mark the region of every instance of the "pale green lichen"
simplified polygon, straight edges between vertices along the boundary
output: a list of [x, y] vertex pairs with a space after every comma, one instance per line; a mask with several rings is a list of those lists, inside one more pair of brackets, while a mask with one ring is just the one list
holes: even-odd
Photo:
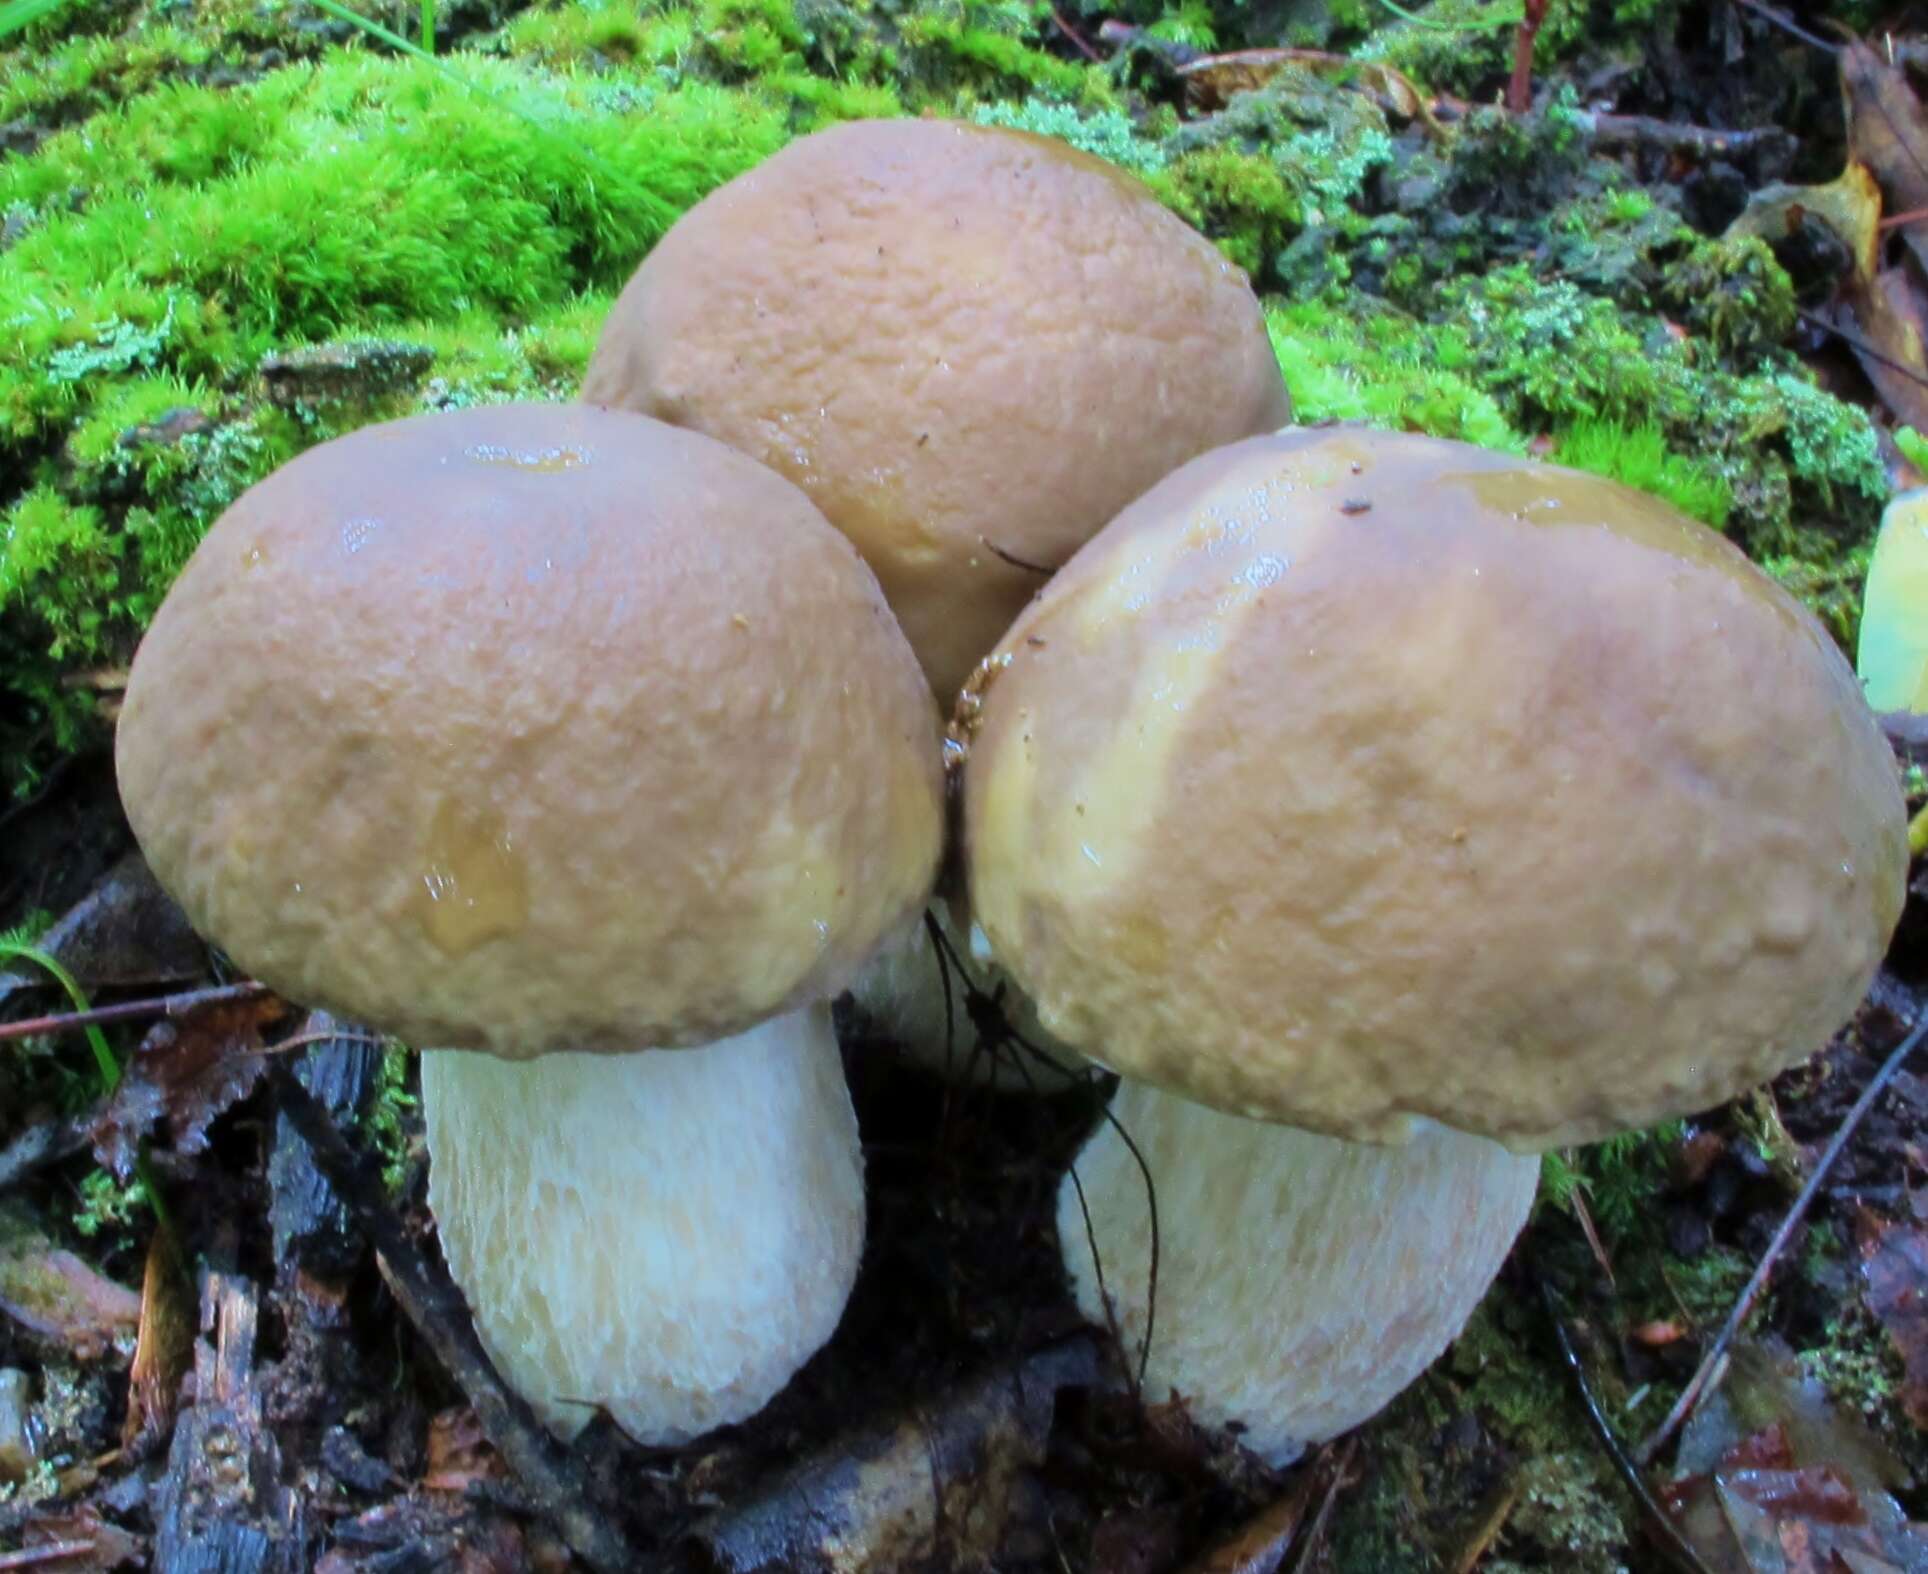
[[1004, 127], [1052, 137], [1135, 173], [1148, 174], [1164, 169], [1169, 161], [1161, 145], [1143, 136], [1129, 116], [1111, 107], [1083, 111], [1070, 105], [1031, 97], [1019, 103], [1000, 103], [978, 106], [973, 112], [973, 120], [982, 125]]

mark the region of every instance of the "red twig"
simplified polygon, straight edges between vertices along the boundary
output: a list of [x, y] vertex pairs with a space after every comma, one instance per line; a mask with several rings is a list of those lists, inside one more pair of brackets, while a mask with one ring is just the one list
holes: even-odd
[[55, 1014], [0, 1024], [0, 1041], [82, 1028], [117, 1021], [178, 1017], [203, 1006], [248, 1000], [272, 993], [267, 985], [254, 981], [233, 984], [99, 1007], [84, 1011]]
[[1638, 1450], [1636, 1457], [1644, 1467], [1692, 1412], [1717, 1371], [1724, 1366], [1729, 1347], [1813, 1201], [1823, 1181], [1847, 1145], [1857, 1127], [1906, 1060], [1928, 1034], [1928, 1015], [1924, 1015], [1880, 1068], [1843, 1121], [1765, 1251], [1754, 1272], [1702, 1362], [1667, 1417]]
[[1059, 30], [1087, 59], [1095, 63], [1102, 62], [1105, 57], [1070, 25], [1061, 13], [1057, 5], [1053, 3], [1050, 8], [1052, 20]]
[[1532, 63], [1537, 34], [1548, 10], [1549, 0], [1525, 0], [1523, 17], [1516, 33], [1513, 66], [1507, 92], [1507, 108], [1515, 114], [1525, 114], [1532, 106]]

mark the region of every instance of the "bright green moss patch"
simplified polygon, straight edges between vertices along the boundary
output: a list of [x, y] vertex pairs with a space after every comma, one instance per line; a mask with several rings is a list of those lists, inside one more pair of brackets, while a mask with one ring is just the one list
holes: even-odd
[[1604, 421], [1581, 421], [1564, 431], [1555, 441], [1552, 457], [1556, 462], [1617, 480], [1664, 499], [1683, 512], [1717, 529], [1725, 524], [1733, 503], [1732, 490], [1726, 478], [1702, 461], [1671, 450], [1657, 424], [1630, 428]]
[[1266, 324], [1293, 402], [1295, 420], [1305, 423], [1345, 420], [1457, 439], [1504, 451], [1524, 452], [1525, 438], [1510, 425], [1497, 402], [1466, 375], [1473, 357], [1464, 335], [1450, 330], [1430, 331], [1390, 309], [1340, 310], [1324, 302], [1295, 306], [1269, 305]]
[[1330, 293], [1311, 303], [1268, 305], [1268, 326], [1300, 420], [1349, 419], [1452, 437], [1518, 453], [1534, 438], [1549, 437], [1554, 459], [1637, 486], [1730, 533], [1817, 612], [1847, 649], [1853, 645], [1860, 577], [1886, 488], [1873, 427], [1864, 412], [1823, 392], [1787, 355], [1751, 342], [1746, 356], [1762, 369], [1740, 373], [1654, 315], [1635, 314], [1566, 280], [1542, 281], [1522, 264], [1450, 282], [1434, 293], [1423, 320], [1356, 290]]
[[434, 358], [426, 404], [563, 396], [575, 386], [608, 297], [667, 226], [704, 193], [776, 149], [790, 134], [785, 109], [772, 98], [700, 84], [636, 86], [634, 105], [612, 113], [598, 77], [462, 56], [452, 77], [424, 65], [348, 53], [228, 91], [170, 84], [45, 141], [33, 154], [0, 162], [0, 204], [15, 213], [18, 239], [0, 259], [0, 464], [39, 478], [7, 506], [6, 577], [0, 580], [0, 685], [11, 698], [0, 761], [13, 780], [79, 736], [81, 702], [59, 688], [64, 669], [124, 658], [134, 634], [214, 515], [253, 480], [335, 427], [419, 407], [412, 387], [376, 407], [320, 417], [264, 406], [255, 371], [267, 353], [314, 341], [411, 330]]

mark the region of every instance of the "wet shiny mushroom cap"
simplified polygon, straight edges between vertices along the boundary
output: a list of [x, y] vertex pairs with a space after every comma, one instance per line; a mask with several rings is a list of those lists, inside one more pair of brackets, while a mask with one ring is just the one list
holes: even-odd
[[1396, 1141], [1415, 1115], [1527, 1149], [1585, 1140], [1714, 1104], [1818, 1048], [1861, 999], [1901, 909], [1907, 854], [1897, 771], [1846, 661], [1810, 615], [1721, 538], [1645, 495], [1599, 479], [1431, 438], [1340, 429], [1254, 438], [1202, 457], [1152, 489], [1080, 552], [1010, 631], [991, 667], [963, 780], [971, 913], [1050, 1031], [1119, 1071], [1209, 1105], [1334, 1135]]
[[134, 662], [116, 750], [122, 798], [144, 853], [199, 929], [280, 992], [372, 1022], [419, 1045], [488, 1049], [505, 1056], [704, 1042], [838, 989], [877, 942], [925, 899], [942, 826], [935, 714], [914, 660], [868, 568], [795, 487], [712, 439], [629, 414], [575, 406], [502, 406], [426, 416], [368, 428], [309, 451], [246, 492], [215, 524], [165, 601]]
[[653, 249], [612, 308], [584, 384], [585, 400], [637, 410], [717, 436], [799, 483], [872, 565], [940, 700], [949, 701], [1047, 575], [1128, 502], [1177, 465], [1220, 443], [1282, 426], [1291, 411], [1258, 304], [1244, 275], [1123, 171], [1049, 138], [940, 120], [850, 122], [803, 138], [700, 202]]

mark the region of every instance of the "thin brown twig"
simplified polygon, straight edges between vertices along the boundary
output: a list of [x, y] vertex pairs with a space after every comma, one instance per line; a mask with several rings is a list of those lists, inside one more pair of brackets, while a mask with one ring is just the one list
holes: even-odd
[[1024, 570], [1044, 576], [1048, 578], [1057, 572], [1056, 568], [1031, 562], [1018, 556], [999, 546], [980, 534], [980, 540], [987, 550], [1004, 562]]
[[1858, 353], [1877, 361], [1909, 379], [1928, 387], [1928, 376], [1889, 355], [1858, 335], [1818, 315], [1803, 309], [1797, 309], [1797, 318], [1807, 324], [1837, 337]]
[[1597, 1401], [1559, 1309], [1552, 1287], [1543, 1277], [1539, 1279], [1542, 1298], [1564, 1360], [1570, 1370], [1590, 1422], [1620, 1479], [1637, 1501], [1643, 1518], [1666, 1556], [1684, 1574], [1712, 1574], [1710, 1569], [1654, 1498], [1641, 1471], [1618, 1440]]
[[1817, 49], [1830, 54], [1840, 54], [1841, 46], [1823, 39], [1804, 29], [1783, 13], [1759, 0], [1739, 0], [1740, 4], [1753, 11], [1771, 24], [1780, 28], [1801, 41]]
[[1051, 3], [1050, 12], [1052, 20], [1062, 34], [1091, 62], [1102, 63], [1105, 57], [1073, 28], [1062, 15], [1056, 3]]
[[272, 993], [268, 985], [248, 981], [76, 1011], [0, 1023], [0, 1041], [79, 1029], [114, 1022], [160, 1018], [175, 1019], [203, 1006], [250, 1000]]
[[1697, 1405], [1772, 1272], [1819, 1191], [1820, 1185], [1846, 1148], [1856, 1129], [1911, 1053], [1928, 1037], [1928, 1015], [1923, 1016], [1886, 1060], [1842, 1122], [1777, 1231], [1696, 1372], [1663, 1422], [1638, 1450], [1636, 1457], [1642, 1466], [1648, 1464]]
[[0, 1571], [9, 1571], [33, 1567], [46, 1563], [89, 1554], [95, 1550], [95, 1540], [88, 1539], [50, 1542], [0, 1554]]
[[1305, 1574], [1324, 1539], [1326, 1529], [1340, 1492], [1349, 1482], [1349, 1473], [1358, 1444], [1357, 1437], [1345, 1439], [1333, 1461], [1332, 1476], [1316, 1513], [1299, 1544], [1292, 1566], [1292, 1574]]

